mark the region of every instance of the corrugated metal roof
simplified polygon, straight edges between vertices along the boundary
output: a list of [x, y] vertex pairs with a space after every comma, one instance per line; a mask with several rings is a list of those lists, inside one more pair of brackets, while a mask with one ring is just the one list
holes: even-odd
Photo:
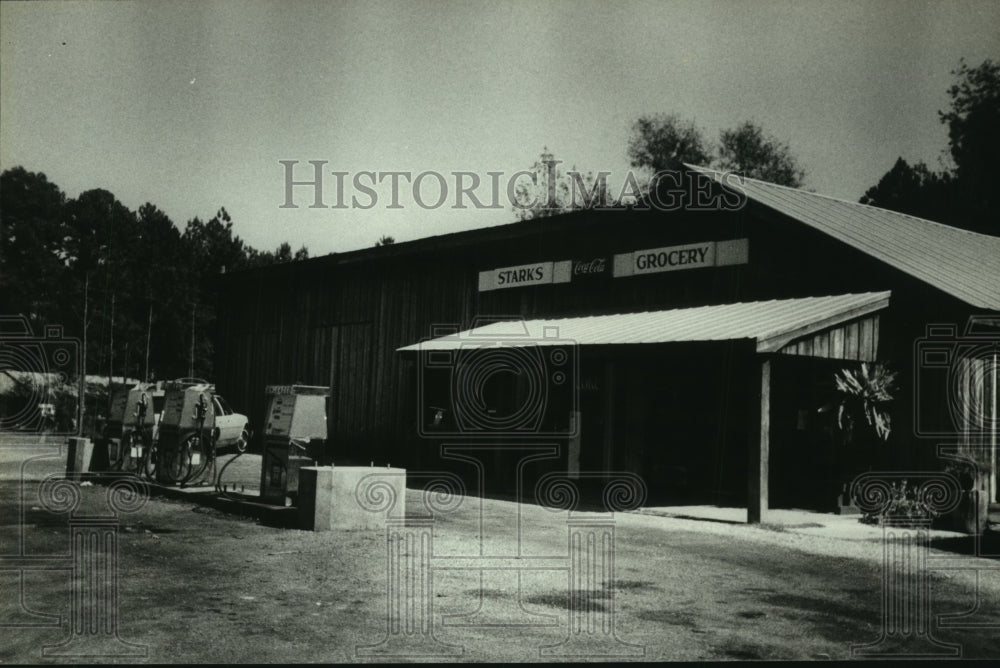
[[[749, 199], [800, 221], [929, 284], [975, 307], [1000, 310], [1000, 237], [980, 234], [900, 213], [747, 178], [743, 184], [726, 183], [731, 186], [742, 190]], [[718, 181], [721, 173], [698, 166], [685, 165], [691, 169], [710, 175]]]
[[870, 293], [725, 304], [660, 311], [553, 319], [517, 320], [497, 322], [400, 348], [399, 351], [432, 351], [476, 347], [517, 347], [537, 345], [597, 345], [719, 341], [745, 339], [755, 340], [759, 351], [776, 350], [792, 334], [803, 335], [856, 318], [886, 307], [890, 296], [889, 292]]

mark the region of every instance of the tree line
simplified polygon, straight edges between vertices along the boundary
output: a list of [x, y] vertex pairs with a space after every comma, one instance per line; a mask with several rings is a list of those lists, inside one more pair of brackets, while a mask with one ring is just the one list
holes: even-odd
[[[44, 175], [16, 167], [0, 173], [0, 314], [24, 314], [38, 334], [46, 324], [62, 324], [67, 335], [85, 342], [86, 371], [91, 374], [139, 377], [212, 376], [217, 278], [221, 273], [308, 258], [305, 246], [294, 252], [286, 242], [273, 251], [259, 251], [233, 234], [231, 217], [223, 207], [207, 222], [195, 217], [181, 231], [165, 213], [149, 202], [133, 212], [106, 190], [94, 188], [70, 199]], [[902, 157], [859, 201], [984, 233], [1000, 234], [1000, 162], [994, 158], [1000, 153], [1000, 66], [989, 59], [974, 67], [962, 61], [952, 73], [956, 80], [948, 90], [950, 108], [939, 112], [939, 120], [948, 127], [949, 141], [937, 171], [920, 162], [909, 165]], [[713, 143], [694, 122], [669, 113], [643, 115], [634, 122], [626, 151], [632, 167], [652, 173], [684, 162], [741, 172], [747, 176], [793, 187], [802, 187], [806, 175], [788, 145], [750, 120], [723, 131]], [[548, 216], [583, 207], [583, 203], [566, 199], [570, 190], [566, 174], [554, 171], [556, 201], [534, 209], [514, 208], [521, 219]], [[544, 192], [552, 156], [546, 149], [535, 166]], [[586, 185], [593, 190], [595, 179], [592, 173], [585, 177]], [[391, 245], [393, 237], [383, 236], [376, 245]], [[598, 203], [606, 200], [607, 192], [598, 192]], [[522, 189], [518, 197], [535, 196]]]
[[900, 156], [892, 168], [873, 186], [866, 191], [860, 202], [987, 234], [1000, 235], [1000, 164], [996, 157], [1000, 154], [1000, 64], [988, 59], [974, 68], [962, 59], [952, 74], [957, 80], [947, 91], [950, 101], [950, 109], [939, 111], [939, 120], [948, 127], [948, 148], [941, 157], [939, 169], [934, 170], [921, 161], [910, 164]]
[[197, 217], [187, 221], [183, 231], [162, 211], [150, 202], [132, 211], [107, 190], [91, 189], [71, 199], [43, 173], [33, 173], [19, 166], [0, 173], [0, 315], [20, 314], [27, 318], [36, 338], [43, 335], [45, 325], [61, 324], [65, 335], [82, 341], [87, 373], [104, 376], [157, 379], [193, 376], [212, 378], [215, 314], [218, 276], [225, 272], [309, 258], [306, 246], [294, 252], [287, 242], [272, 251], [257, 250], [233, 233], [231, 216], [223, 207], [207, 221]]

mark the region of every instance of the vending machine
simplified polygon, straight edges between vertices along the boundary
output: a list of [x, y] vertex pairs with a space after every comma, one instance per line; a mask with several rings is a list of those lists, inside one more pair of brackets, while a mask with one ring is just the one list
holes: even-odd
[[295, 500], [298, 490], [299, 468], [310, 466], [325, 458], [327, 433], [326, 405], [330, 392], [328, 387], [297, 385], [285, 386], [268, 386], [265, 390], [268, 400], [268, 411], [264, 421], [264, 447], [261, 476], [261, 497], [268, 502], [280, 505], [288, 505]]

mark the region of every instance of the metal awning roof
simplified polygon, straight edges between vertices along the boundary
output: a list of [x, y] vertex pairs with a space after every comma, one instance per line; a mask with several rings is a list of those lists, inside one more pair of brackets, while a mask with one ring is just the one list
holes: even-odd
[[[975, 307], [1000, 311], [1000, 237], [981, 234], [884, 209], [747, 178], [742, 182], [730, 181], [727, 185], [744, 193], [749, 199], [795, 219], [929, 284]], [[691, 165], [686, 166], [720, 181], [721, 172]]]
[[518, 347], [542, 345], [616, 345], [739, 340], [754, 340], [758, 352], [774, 352], [791, 341], [872, 313], [888, 306], [890, 291], [715, 305], [660, 311], [552, 319], [512, 320], [497, 322], [400, 348], [399, 351], [441, 351], [480, 347]]

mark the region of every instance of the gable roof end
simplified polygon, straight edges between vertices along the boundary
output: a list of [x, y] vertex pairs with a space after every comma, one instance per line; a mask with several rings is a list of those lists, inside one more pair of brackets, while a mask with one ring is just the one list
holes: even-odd
[[[974, 307], [1000, 311], [1000, 237], [981, 234], [888, 210], [748, 178], [741, 183], [726, 181], [726, 187], [741, 191], [748, 199], [803, 223], [914, 277], [925, 282]], [[704, 167], [685, 165], [689, 169], [706, 174], [721, 183], [721, 173]]]

